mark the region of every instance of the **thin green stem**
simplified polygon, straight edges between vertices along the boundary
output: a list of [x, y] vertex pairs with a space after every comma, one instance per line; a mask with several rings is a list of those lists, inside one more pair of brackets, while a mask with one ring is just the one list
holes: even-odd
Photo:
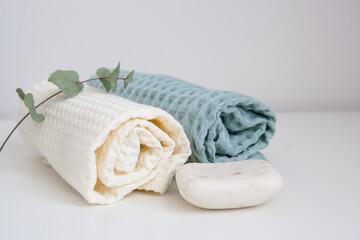
[[[26, 114], [15, 126], [5, 140], [1, 146], [0, 151], [1, 152], [7, 142], [13, 133], [18, 127], [30, 114], [30, 112]], [[47, 98], [37, 105], [36, 104], [35, 109], [37, 108], [52, 98], [56, 96], [62, 92], [63, 91], [59, 91], [52, 95]], [[99, 80], [104, 78], [93, 78], [91, 79], [85, 80], [78, 83], [79, 84], [95, 80]], [[120, 80], [125, 80], [125, 78], [117, 78]]]
[[[109, 78], [107, 77], [100, 77], [98, 78], [94, 78], [82, 81], [83, 82], [78, 82], [78, 84], [84, 83], [95, 80], [99, 80]], [[118, 80], [125, 80], [125, 78], [123, 78], [119, 77]]]

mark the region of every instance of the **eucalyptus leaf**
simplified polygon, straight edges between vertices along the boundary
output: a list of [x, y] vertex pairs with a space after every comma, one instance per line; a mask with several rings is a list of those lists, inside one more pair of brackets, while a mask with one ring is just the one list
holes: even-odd
[[31, 118], [35, 121], [39, 123], [43, 122], [44, 121], [44, 117], [43, 115], [36, 112], [36, 109], [34, 105], [33, 95], [30, 93], [29, 93], [25, 95], [23, 100], [25, 105], [28, 109], [30, 113]]
[[120, 62], [118, 62], [118, 65], [116, 67], [111, 73], [109, 77], [110, 84], [113, 91], [117, 90], [116, 89], [117, 82], [119, 77], [120, 67]]
[[20, 99], [23, 100], [24, 100], [25, 94], [21, 88], [17, 88], [16, 91], [17, 92]]
[[103, 85], [106, 91], [108, 92], [110, 91], [112, 87], [110, 83], [109, 77], [111, 73], [110, 70], [104, 67], [97, 69], [96, 75], [101, 79], [99, 79], [100, 81]]
[[133, 80], [134, 70], [130, 72], [127, 76], [124, 81], [124, 87], [126, 90], [128, 83], [129, 83]]
[[53, 83], [57, 86], [58, 86], [61, 91], [66, 95], [70, 97], [72, 97], [76, 96], [81, 92], [84, 87], [83, 82], [82, 84], [79, 80], [79, 76], [77, 72], [70, 70], [56, 70], [55, 72], [51, 74], [48, 80], [48, 81]]

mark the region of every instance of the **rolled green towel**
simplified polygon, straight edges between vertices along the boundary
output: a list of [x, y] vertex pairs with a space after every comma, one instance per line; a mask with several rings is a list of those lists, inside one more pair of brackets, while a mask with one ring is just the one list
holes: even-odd
[[[259, 151], [267, 146], [275, 130], [275, 116], [271, 109], [257, 100], [248, 96], [233, 92], [220, 90], [211, 90], [170, 76], [140, 73], [135, 73], [133, 82], [131, 82], [125, 90], [123, 87], [118, 87], [115, 94], [139, 103], [154, 106], [162, 109], [171, 114], [174, 118], [180, 122], [191, 144], [192, 154], [187, 162], [226, 162], [250, 159], [266, 159]], [[93, 81], [88, 84], [94, 87], [103, 89], [102, 84], [98, 81]], [[128, 72], [122, 72], [122, 76], [126, 76]]]

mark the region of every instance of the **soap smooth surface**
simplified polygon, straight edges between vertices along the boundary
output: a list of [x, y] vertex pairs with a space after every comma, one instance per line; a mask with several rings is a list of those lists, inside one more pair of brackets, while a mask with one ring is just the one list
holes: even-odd
[[189, 163], [179, 168], [176, 174], [176, 180], [179, 191], [183, 198], [192, 204], [202, 208], [211, 209], [223, 209], [240, 208], [254, 206], [261, 204], [267, 201], [277, 193], [279, 192], [283, 184], [282, 177], [274, 167], [269, 162], [262, 160], [252, 159], [242, 161], [223, 163]]

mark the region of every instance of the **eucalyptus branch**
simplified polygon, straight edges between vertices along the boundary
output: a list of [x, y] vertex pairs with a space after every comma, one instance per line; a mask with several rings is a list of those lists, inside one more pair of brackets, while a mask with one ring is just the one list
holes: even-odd
[[53, 83], [58, 86], [60, 90], [47, 98], [34, 107], [33, 95], [30, 93], [26, 94], [19, 88], [16, 90], [21, 100], [23, 100], [25, 105], [29, 110], [29, 111], [15, 126], [5, 140], [1, 146], [0, 153], [13, 133], [24, 120], [30, 115], [34, 121], [41, 123], [45, 119], [43, 115], [36, 112], [36, 109], [47, 101], [61, 93], [63, 93], [68, 96], [71, 97], [77, 96], [82, 90], [84, 86], [83, 83], [95, 80], [100, 80], [108, 93], [111, 89], [115, 92], [118, 79], [119, 80], [124, 80], [124, 88], [126, 88], [128, 84], [133, 79], [134, 71], [129, 73], [126, 78], [119, 77], [120, 63], [118, 63], [117, 67], [111, 72], [105, 68], [99, 68], [97, 71], [98, 78], [93, 78], [82, 81], [78, 81], [79, 75], [74, 71], [66, 71], [58, 70], [51, 74], [48, 81]]
[[[0, 153], [1, 152], [6, 143], [10, 137], [17, 128], [30, 114], [30, 112], [28, 112], [15, 126], [5, 140], [2, 145], [0, 149]], [[61, 93], [63, 91], [60, 91], [52, 95], [40, 103], [36, 106], [34, 107], [37, 108], [50, 99], [57, 95]]]

